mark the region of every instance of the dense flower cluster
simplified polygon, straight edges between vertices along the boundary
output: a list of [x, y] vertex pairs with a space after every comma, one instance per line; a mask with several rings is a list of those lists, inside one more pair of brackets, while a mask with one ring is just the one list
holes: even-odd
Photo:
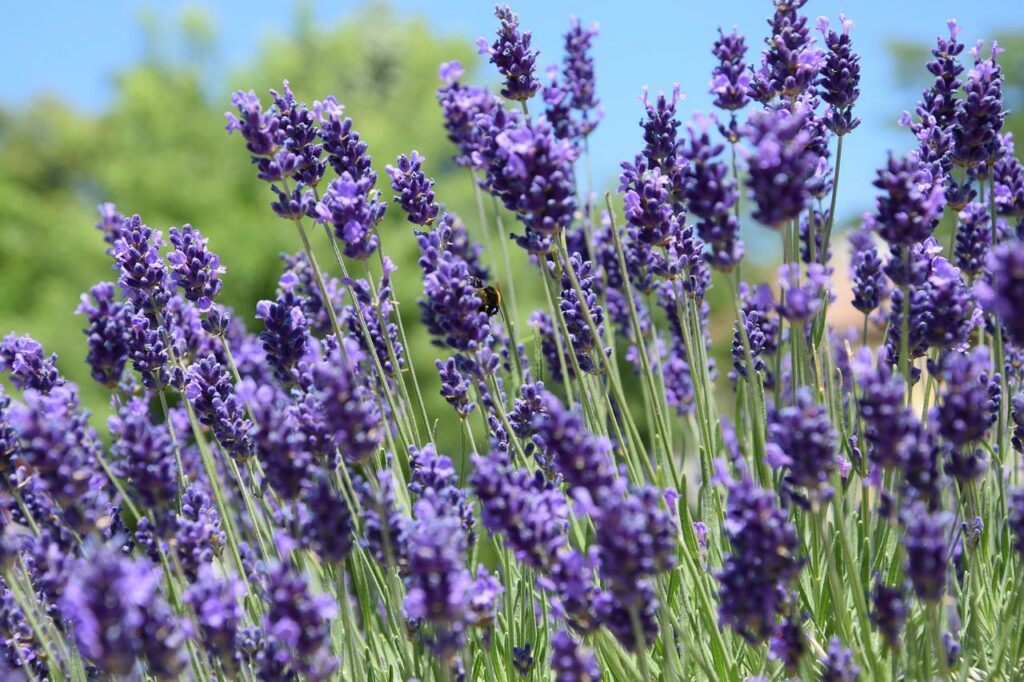
[[[282, 257], [277, 288], [249, 312], [225, 307], [226, 270], [201, 233], [187, 224], [163, 233], [102, 203], [97, 226], [118, 278], [91, 287], [79, 303], [89, 375], [111, 395], [106, 435], [96, 433], [71, 373], [29, 335], [9, 334], [0, 346], [0, 648], [0, 677], [74, 679], [522, 679], [592, 682], [602, 679], [1001, 679], [1014, 676], [1024, 538], [1024, 494], [1015, 460], [1024, 448], [1024, 245], [1024, 172], [1004, 123], [1002, 50], [977, 45], [966, 67], [955, 21], [931, 52], [929, 87], [905, 122], [916, 137], [911, 152], [891, 155], [874, 179], [876, 206], [850, 238], [849, 287], [833, 279], [845, 217], [836, 211], [842, 144], [859, 129], [860, 64], [845, 15], [809, 22], [802, 0], [775, 0], [764, 51], [751, 67], [743, 34], [718, 31], [709, 88], [718, 114], [685, 119], [681, 90], [643, 97], [637, 155], [620, 167], [618, 193], [601, 212], [576, 178], [602, 116], [593, 57], [598, 30], [572, 18], [561, 58], [541, 86], [531, 37], [508, 6], [497, 7], [498, 35], [480, 46], [503, 78], [501, 93], [469, 83], [459, 62], [441, 64], [438, 103], [455, 162], [435, 183], [415, 150], [385, 167], [396, 202], [414, 229], [394, 232], [366, 143], [335, 97], [302, 104], [286, 81], [265, 108], [254, 91], [234, 93], [227, 129], [241, 136], [257, 177], [303, 250]], [[746, 246], [764, 242], [739, 228], [751, 219], [783, 245], [776, 283], [742, 281], [764, 270], [743, 265]], [[395, 291], [396, 263], [380, 249], [395, 239], [418, 251], [418, 308]], [[465, 174], [480, 201], [479, 223], [459, 220], [443, 195], [452, 170]], [[837, 299], [852, 301], [856, 328], [838, 328]], [[520, 225], [515, 255], [504, 248], [513, 215]], [[334, 274], [316, 259], [322, 249], [337, 256]], [[939, 236], [942, 217], [955, 218], [954, 233]], [[517, 302], [537, 300], [546, 302], [528, 316]]]

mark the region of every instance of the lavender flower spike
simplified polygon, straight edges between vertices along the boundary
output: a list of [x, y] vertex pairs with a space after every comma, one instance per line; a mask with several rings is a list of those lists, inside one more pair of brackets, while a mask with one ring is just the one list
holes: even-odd
[[208, 240], [196, 229], [186, 223], [181, 229], [171, 227], [169, 237], [174, 249], [167, 257], [171, 265], [173, 283], [182, 289], [186, 298], [196, 303], [202, 313], [207, 311], [213, 306], [213, 299], [221, 289], [222, 283], [219, 276], [225, 272], [225, 268], [220, 265], [219, 257], [207, 249]]
[[427, 177], [421, 169], [422, 163], [425, 159], [414, 149], [409, 156], [400, 155], [397, 160], [397, 166], [387, 165], [386, 171], [392, 180], [392, 188], [399, 193], [396, 198], [407, 215], [407, 219], [413, 224], [425, 226], [430, 225], [438, 215], [439, 207], [435, 200], [433, 188], [434, 180]]
[[987, 261], [988, 281], [979, 282], [976, 287], [976, 293], [979, 301], [984, 309], [997, 317], [1012, 342], [1018, 345], [1024, 345], [1024, 317], [1021, 313], [1024, 308], [1024, 241], [1010, 241], [997, 247], [990, 252]]
[[477, 40], [480, 55], [490, 55], [490, 60], [505, 78], [505, 83], [501, 93], [505, 98], [524, 102], [532, 97], [541, 86], [535, 76], [535, 61], [539, 52], [531, 49], [531, 32], [520, 33], [518, 16], [514, 14], [507, 5], [497, 5], [495, 9], [495, 15], [501, 23], [496, 39], [491, 45], [482, 37]]

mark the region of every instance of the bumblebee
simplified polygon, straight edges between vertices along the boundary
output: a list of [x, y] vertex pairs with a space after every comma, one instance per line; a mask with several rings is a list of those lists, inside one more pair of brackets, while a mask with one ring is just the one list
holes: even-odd
[[497, 287], [489, 285], [476, 276], [471, 276], [469, 281], [471, 285], [480, 299], [481, 303], [478, 311], [487, 313], [488, 317], [496, 314], [500, 311], [502, 300], [501, 292]]

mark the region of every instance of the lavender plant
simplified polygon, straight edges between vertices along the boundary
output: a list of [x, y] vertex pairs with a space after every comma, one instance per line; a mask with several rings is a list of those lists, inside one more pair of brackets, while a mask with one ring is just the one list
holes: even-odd
[[[306, 106], [285, 83], [266, 106], [253, 91], [235, 93], [226, 130], [239, 133], [275, 213], [299, 238], [273, 296], [250, 311], [230, 311], [215, 299], [232, 280], [207, 239], [190, 224], [161, 233], [103, 203], [98, 226], [118, 279], [91, 287], [80, 304], [92, 377], [112, 396], [108, 442], [92, 429], [77, 388], [35, 339], [13, 334], [0, 341], [0, 370], [15, 390], [0, 395], [0, 600], [4, 679], [487, 680], [802, 680], [1017, 679], [1024, 676], [1024, 488], [1022, 477], [1024, 246], [1007, 222], [1024, 212], [1024, 171], [1002, 126], [1000, 49], [976, 47], [965, 77], [955, 21], [927, 67], [936, 80], [906, 121], [915, 137], [877, 171], [878, 205], [852, 235], [849, 286], [832, 279], [842, 141], [858, 129], [859, 63], [848, 18], [818, 18], [819, 45], [800, 1], [777, 0], [758, 66], [747, 67], [745, 37], [719, 31], [710, 91], [728, 120], [696, 112], [684, 126], [680, 91], [644, 97], [638, 149], [601, 211], [578, 172], [589, 156], [589, 135], [601, 119], [592, 49], [599, 33], [571, 19], [562, 62], [542, 87], [529, 34], [508, 6], [496, 7], [497, 37], [478, 43], [504, 80], [499, 93], [468, 83], [458, 62], [441, 64], [438, 100], [457, 168], [471, 176], [481, 202], [478, 222], [464, 222], [450, 210], [416, 150], [385, 168], [412, 233], [381, 235], [384, 199], [366, 142], [333, 95]], [[775, 283], [743, 281], [744, 242], [766, 227], [783, 260]], [[731, 368], [723, 379], [712, 358], [709, 289], [729, 290]], [[419, 250], [420, 292], [397, 292], [384, 245], [402, 239]], [[435, 374], [417, 376], [406, 328], [415, 323], [431, 336]], [[515, 305], [514, 278], [540, 280], [547, 305], [529, 312]], [[829, 312], [843, 298], [864, 316], [861, 334], [835, 329]], [[957, 218], [950, 253], [932, 236], [944, 214]], [[532, 270], [513, 273], [506, 245], [523, 249]], [[458, 432], [461, 451], [439, 452], [441, 428]], [[424, 390], [436, 391], [452, 410], [427, 411]], [[321, 265], [315, 240], [326, 240], [335, 262]], [[500, 252], [480, 248], [494, 233]]]

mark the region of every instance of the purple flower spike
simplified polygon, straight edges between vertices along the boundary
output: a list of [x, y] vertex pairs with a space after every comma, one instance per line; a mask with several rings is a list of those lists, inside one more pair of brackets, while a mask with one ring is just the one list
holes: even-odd
[[849, 235], [852, 248], [851, 263], [851, 273], [853, 296], [852, 305], [867, 316], [878, 308], [881, 302], [888, 294], [886, 281], [883, 269], [883, 264], [871, 235], [871, 231], [864, 227]]
[[263, 300], [257, 303], [256, 317], [264, 323], [264, 330], [258, 335], [268, 358], [273, 368], [275, 377], [285, 386], [294, 383], [293, 369], [306, 354], [309, 337], [309, 324], [295, 298], [287, 292], [276, 301]]
[[469, 392], [470, 384], [468, 380], [459, 370], [453, 357], [444, 362], [438, 359], [435, 363], [441, 382], [441, 394], [450, 405], [455, 408], [460, 418], [464, 420], [476, 407], [476, 403], [470, 401]]
[[339, 664], [331, 650], [330, 619], [335, 616], [337, 605], [333, 597], [325, 594], [316, 595], [311, 592], [305, 577], [297, 572], [288, 560], [273, 565], [267, 575], [267, 611], [263, 619], [263, 631], [266, 637], [266, 648], [260, 652], [260, 676], [264, 679], [288, 679], [301, 675], [318, 682], [331, 679]]
[[780, 316], [792, 322], [805, 323], [813, 317], [823, 304], [823, 295], [828, 294], [830, 281], [827, 269], [816, 262], [807, 267], [807, 277], [803, 283], [799, 283], [800, 267], [796, 262], [779, 267], [778, 283], [780, 290], [780, 298], [777, 308]]
[[107, 513], [109, 501], [105, 481], [100, 470], [97, 457], [100, 451], [100, 438], [88, 425], [88, 412], [82, 408], [73, 383], [54, 387], [47, 395], [30, 388], [23, 391], [24, 404], [16, 404], [11, 410], [11, 423], [15, 426], [20, 437], [19, 455], [26, 474], [30, 474], [40, 488], [49, 495], [63, 513], [63, 522], [81, 534], [93, 529], [97, 521]]
[[785, 108], [777, 111], [766, 110], [753, 113], [741, 131], [755, 148], [748, 162], [749, 174], [747, 182], [749, 193], [756, 206], [753, 217], [766, 226], [776, 228], [800, 215], [809, 200], [806, 180], [814, 173], [819, 157], [808, 148], [812, 141], [807, 124], [812, 113], [801, 104], [797, 104], [794, 113]]
[[697, 230], [700, 237], [709, 247], [708, 261], [711, 266], [727, 272], [738, 264], [744, 253], [744, 245], [739, 236], [739, 224], [733, 209], [740, 196], [726, 164], [717, 158], [723, 149], [723, 145], [712, 143], [708, 131], [710, 120], [698, 116], [687, 128], [689, 133], [689, 145], [683, 148], [683, 154], [690, 162], [686, 168], [687, 180], [685, 188], [688, 211], [702, 219], [697, 224]]
[[490, 61], [506, 79], [501, 94], [508, 99], [518, 101], [526, 101], [536, 93], [540, 86], [535, 77], [535, 61], [539, 52], [531, 49], [531, 32], [520, 33], [518, 16], [514, 14], [507, 5], [497, 5], [495, 9], [495, 15], [501, 23], [496, 39], [490, 46], [483, 37], [477, 39], [480, 55], [486, 54], [490, 56]]
[[[773, 631], [776, 615], [787, 587], [799, 572], [802, 563], [795, 557], [799, 541], [795, 528], [789, 523], [786, 513], [776, 506], [774, 494], [756, 487], [745, 472], [737, 483], [726, 474], [718, 475], [730, 492], [724, 528], [732, 547], [732, 552], [726, 556], [722, 570], [716, 576], [720, 584], [720, 621], [751, 642], [764, 642]], [[720, 470], [725, 464], [718, 462]]]
[[235, 393], [228, 371], [212, 356], [200, 360], [186, 371], [185, 397], [191, 402], [201, 422], [211, 428], [218, 442], [225, 451], [238, 460], [245, 460], [253, 453], [252, 422], [243, 416], [243, 408]]
[[836, 135], [846, 135], [859, 125], [860, 120], [852, 116], [852, 107], [859, 95], [859, 84], [860, 76], [859, 55], [853, 52], [849, 32], [854, 23], [840, 13], [841, 33], [829, 29], [827, 19], [821, 16], [818, 20], [818, 27], [821, 32], [828, 51], [819, 78], [819, 85], [822, 99], [830, 106], [824, 117], [824, 125]]
[[956, 232], [955, 261], [958, 268], [971, 280], [981, 274], [984, 268], [987, 254], [991, 246], [991, 219], [989, 209], [985, 204], [971, 202], [958, 213], [958, 223]]
[[837, 637], [833, 637], [830, 641], [825, 657], [819, 660], [823, 668], [822, 677], [822, 682], [855, 682], [859, 679], [860, 668], [854, 664], [851, 650], [843, 646], [842, 642]]
[[771, 35], [765, 39], [767, 49], [762, 52], [761, 66], [754, 73], [753, 98], [766, 105], [775, 98], [781, 95], [793, 100], [813, 84], [824, 62], [824, 52], [814, 47], [814, 40], [809, 34], [806, 17], [798, 13], [807, 0], [775, 0], [775, 11], [770, 23]]
[[112, 449], [124, 469], [124, 473], [134, 489], [140, 501], [160, 518], [159, 512], [169, 510], [176, 501], [178, 490], [175, 467], [174, 447], [165, 424], [151, 424], [148, 402], [140, 398], [127, 400], [120, 408], [117, 415], [108, 420], [110, 433], [114, 437]]
[[953, 141], [952, 158], [953, 163], [963, 167], [972, 168], [994, 163], [1002, 152], [999, 136], [1005, 115], [1002, 100], [1002, 71], [996, 60], [999, 49], [994, 41], [990, 59], [980, 59], [981, 41], [977, 47], [971, 50], [976, 62], [969, 71], [965, 84], [965, 96], [962, 106], [957, 110], [955, 125], [950, 127]]
[[180, 230], [172, 227], [169, 233], [174, 250], [168, 254], [174, 284], [182, 289], [186, 299], [196, 303], [202, 313], [207, 311], [213, 306], [213, 299], [221, 289], [222, 283], [219, 276], [225, 272], [225, 268], [220, 265], [219, 257], [207, 249], [208, 240], [190, 225], [185, 224]]
[[922, 502], [917, 502], [907, 509], [904, 516], [906, 527], [904, 542], [907, 557], [906, 570], [918, 599], [925, 603], [938, 603], [942, 598], [946, 589], [948, 571], [947, 560], [949, 549], [946, 533], [950, 521], [945, 513], [930, 513]]
[[788, 468], [786, 479], [789, 483], [815, 491], [828, 487], [829, 477], [835, 465], [836, 435], [826, 410], [814, 402], [810, 389], [805, 387], [797, 392], [795, 404], [775, 411], [770, 417], [768, 435], [773, 461]]
[[426, 176], [420, 168], [425, 159], [414, 149], [408, 157], [403, 154], [398, 157], [396, 166], [386, 165], [386, 171], [392, 179], [392, 188], [399, 193], [396, 197], [411, 223], [428, 227], [438, 215], [439, 208], [433, 190], [434, 181]]
[[492, 111], [500, 106], [494, 95], [485, 88], [464, 85], [460, 82], [463, 72], [461, 64], [456, 61], [442, 64], [438, 75], [445, 84], [436, 91], [449, 140], [457, 147], [459, 154], [452, 158], [456, 164], [466, 167], [475, 167], [474, 153], [479, 153], [481, 141], [476, 122], [479, 116], [488, 116]]
[[576, 206], [573, 166], [577, 153], [570, 141], [557, 139], [548, 121], [542, 118], [522, 125], [510, 125], [497, 132], [487, 154], [488, 170], [485, 187], [501, 199], [506, 208], [513, 211], [526, 228], [526, 235], [516, 237], [517, 243], [532, 253], [546, 253], [557, 235], [571, 223]]
[[987, 396], [988, 390], [985, 375], [990, 369], [989, 351], [984, 347], [977, 347], [970, 355], [951, 351], [944, 356], [938, 373], [944, 383], [936, 413], [939, 431], [954, 447], [961, 449], [985, 437], [989, 427]]
[[601, 678], [600, 669], [593, 651], [582, 645], [577, 643], [567, 631], [561, 629], [552, 636], [551, 645], [552, 650], [551, 659], [551, 666], [555, 673], [555, 682], [600, 682]]
[[445, 345], [457, 351], [474, 351], [485, 345], [490, 333], [490, 326], [486, 312], [480, 310], [481, 302], [471, 278], [470, 264], [454, 250], [454, 219], [447, 213], [434, 229], [417, 237], [421, 252], [419, 264], [424, 274], [424, 295], [419, 302], [422, 319], [429, 332], [435, 336], [435, 343]]
[[180, 370], [170, 365], [170, 356], [165, 339], [164, 328], [152, 325], [149, 319], [140, 312], [130, 318], [131, 327], [128, 345], [129, 354], [133, 367], [141, 376], [143, 386], [152, 391], [159, 391], [168, 386], [181, 386]]
[[468, 600], [472, 582], [469, 572], [465, 567], [467, 544], [460, 517], [451, 513], [436, 497], [430, 496], [419, 499], [414, 508], [415, 517], [408, 534], [407, 594], [403, 604], [405, 618], [413, 623], [423, 621], [429, 624], [432, 630], [431, 644], [434, 652], [446, 662], [450, 661], [465, 643]]
[[900, 645], [901, 633], [909, 613], [909, 605], [906, 598], [906, 591], [903, 586], [890, 587], [885, 585], [880, 575], [876, 573], [875, 580], [875, 585], [872, 591], [872, 603], [871, 620], [882, 634], [888, 646], [892, 649], [898, 649]]
[[914, 153], [902, 158], [890, 156], [886, 167], [878, 170], [874, 186], [883, 192], [877, 199], [875, 213], [866, 215], [865, 226], [875, 230], [894, 250], [909, 247], [928, 238], [937, 226], [945, 200], [942, 182], [934, 182]]
[[575, 17], [570, 18], [570, 29], [564, 36], [565, 54], [562, 72], [564, 87], [568, 94], [569, 104], [579, 115], [581, 119], [577, 127], [580, 136], [585, 138], [595, 129], [603, 115], [603, 109], [599, 107], [599, 101], [596, 96], [593, 58], [590, 53], [592, 40], [598, 35], [598, 27], [596, 23], [587, 28]]
[[341, 176], [330, 183], [322, 199], [315, 207], [316, 216], [318, 221], [332, 226], [336, 238], [342, 241], [344, 256], [358, 260], [366, 260], [376, 251], [379, 241], [376, 230], [386, 211], [387, 203], [379, 201], [380, 192], [372, 192], [372, 184], [365, 179], [356, 179], [346, 171]]
[[1009, 526], [1014, 535], [1013, 545], [1020, 557], [1024, 560], [1024, 489], [1019, 488], [1011, 491], [1009, 496], [1008, 521]]
[[82, 294], [80, 304], [75, 312], [86, 317], [88, 325], [84, 331], [87, 339], [88, 352], [86, 360], [90, 366], [92, 376], [99, 384], [112, 388], [120, 382], [128, 357], [128, 342], [130, 334], [131, 306], [116, 299], [116, 291], [114, 285], [108, 282], [101, 282], [90, 289], [89, 294]]
[[315, 363], [312, 369], [312, 378], [320, 403], [320, 409], [326, 426], [344, 459], [351, 463], [365, 462], [376, 450], [383, 438], [383, 428], [381, 415], [374, 396], [364, 380], [360, 378], [339, 352], [333, 352], [323, 361]]
[[470, 481], [481, 503], [481, 518], [489, 531], [502, 534], [506, 543], [515, 553], [517, 559], [535, 568], [547, 571], [556, 560], [559, 552], [567, 543], [566, 534], [568, 507], [562, 492], [545, 480], [541, 472], [532, 475], [524, 469], [513, 469], [501, 455], [493, 454], [486, 457], [477, 456], [473, 458], [474, 468]]
[[244, 612], [240, 601], [245, 594], [245, 585], [235, 577], [220, 577], [211, 566], [204, 566], [200, 571], [198, 579], [186, 592], [185, 598], [195, 613], [199, 629], [198, 634], [206, 651], [220, 662], [227, 672], [237, 672], [236, 656], [239, 646], [240, 627]]
[[749, 96], [751, 80], [748, 66], [744, 61], [747, 49], [744, 37], [735, 30], [726, 35], [719, 27], [719, 38], [715, 41], [712, 52], [718, 61], [712, 72], [712, 78], [710, 84], [710, 93], [715, 96], [714, 106], [727, 111], [733, 112], [746, 106], [750, 100]]
[[56, 369], [56, 353], [47, 357], [41, 344], [27, 335], [18, 337], [12, 333], [0, 340], [0, 370], [8, 372], [12, 383], [19, 389], [32, 389], [44, 394], [48, 393], [55, 387], [63, 384], [64, 380]]
[[1024, 345], [1024, 315], [1020, 314], [1024, 307], [1024, 241], [1010, 241], [999, 246], [992, 250], [987, 259], [987, 274], [986, 281], [979, 282], [976, 287], [976, 293], [979, 301], [987, 312], [996, 316], [1012, 342], [1018, 345]]
[[336, 564], [344, 561], [353, 548], [353, 517], [347, 502], [332, 483], [327, 473], [321, 472], [306, 492], [305, 501], [308, 516], [303, 525], [303, 539], [325, 560]]
[[587, 490], [593, 499], [598, 499], [607, 490], [611, 490], [616, 476], [611, 454], [612, 446], [607, 438], [594, 436], [586, 431], [580, 414], [565, 409], [557, 397], [549, 392], [543, 396], [542, 410], [536, 414], [531, 423], [531, 429], [535, 434], [533, 440], [546, 460], [551, 460], [570, 488], [581, 487]]
[[137, 214], [123, 222], [120, 234], [114, 245], [115, 268], [120, 272], [118, 284], [127, 298], [134, 304], [136, 309], [148, 315], [160, 313], [170, 297], [167, 281], [166, 265], [158, 252], [164, 244], [159, 231], [154, 231], [142, 223], [140, 218]]
[[71, 574], [60, 605], [62, 614], [74, 625], [74, 638], [81, 653], [104, 674], [127, 677], [135, 668], [136, 658], [143, 659], [151, 673], [158, 677], [175, 678], [183, 671], [188, 661], [185, 643], [191, 634], [188, 622], [177, 619], [159, 592], [160, 571], [146, 561], [131, 559], [112, 549], [96, 548], [94, 555], [81, 559]]

